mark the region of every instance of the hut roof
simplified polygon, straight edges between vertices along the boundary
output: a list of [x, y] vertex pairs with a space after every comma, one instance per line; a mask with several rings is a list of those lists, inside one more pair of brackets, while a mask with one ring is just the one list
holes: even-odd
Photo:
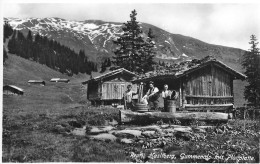
[[136, 74], [123, 68], [120, 68], [109, 72], [93, 78], [94, 79], [87, 80], [89, 81], [82, 82], [82, 84], [86, 84], [91, 81], [97, 81], [104, 78], [109, 77], [113, 75], [117, 75], [116, 74], [124, 72], [125, 73], [129, 74], [131, 76], [136, 76]]
[[7, 86], [15, 89], [19, 91], [24, 92], [24, 90], [23, 89], [13, 85], [5, 85], [5, 88]]
[[188, 74], [192, 72], [202, 68], [211, 64], [213, 64], [225, 70], [234, 76], [239, 79], [245, 79], [246, 77], [245, 75], [233, 69], [222, 62], [217, 60], [214, 58], [208, 56], [200, 60], [194, 59], [191, 61], [185, 61], [175, 65], [175, 67], [167, 70], [166, 69], [162, 69], [154, 71], [149, 72], [141, 75], [132, 81], [134, 82], [143, 81], [147, 81], [160, 78], [167, 77], [176, 78], [176, 79]]
[[41, 83], [45, 81], [42, 80], [29, 80], [28, 83]]
[[59, 79], [59, 81], [71, 81], [68, 79]]
[[53, 78], [49, 81], [56, 81], [60, 80], [60, 78]]

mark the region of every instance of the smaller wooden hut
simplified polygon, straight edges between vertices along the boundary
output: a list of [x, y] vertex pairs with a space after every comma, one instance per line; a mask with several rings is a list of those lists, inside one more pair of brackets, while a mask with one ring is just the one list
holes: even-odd
[[45, 86], [45, 81], [41, 80], [29, 80], [28, 83], [31, 84], [36, 84]]
[[59, 78], [53, 78], [49, 81], [52, 82], [57, 82], [61, 79]]
[[12, 85], [5, 85], [3, 88], [3, 94], [8, 95], [23, 95], [24, 94], [24, 90], [16, 86]]
[[68, 79], [59, 79], [58, 82], [69, 83], [70, 80]]
[[[96, 77], [84, 82], [82, 82], [83, 85], [87, 85], [87, 96], [88, 100], [90, 100], [92, 105], [110, 105], [114, 103], [119, 104], [123, 104], [122, 100], [123, 96], [123, 94], [126, 90], [127, 89], [127, 85], [132, 84], [131, 81], [136, 76], [134, 73], [122, 68], [119, 69], [115, 70], [104, 74], [100, 76]], [[132, 90], [136, 92], [137, 90], [137, 84], [133, 85]]]
[[54, 78], [53, 78], [49, 81], [52, 82], [58, 82], [69, 83], [70, 80], [68, 79]]

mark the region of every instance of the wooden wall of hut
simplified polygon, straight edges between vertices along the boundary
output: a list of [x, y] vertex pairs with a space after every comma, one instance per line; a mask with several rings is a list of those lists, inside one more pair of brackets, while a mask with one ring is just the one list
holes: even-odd
[[233, 103], [232, 82], [231, 76], [225, 71], [217, 67], [214, 67], [214, 65], [209, 65], [209, 66], [189, 74], [186, 78], [184, 85], [183, 99], [186, 99], [187, 103], [187, 104], [198, 105], [203, 105], [224, 104], [231, 104]]
[[101, 103], [102, 104], [107, 104], [103, 102], [105, 102], [117, 100], [122, 100], [123, 96], [123, 94], [127, 89], [127, 85], [131, 84], [132, 86], [132, 90], [135, 92], [137, 92], [137, 84], [135, 84], [133, 85], [130, 81], [132, 80], [132, 76], [127, 75], [129, 74], [118, 73], [118, 74], [111, 75], [111, 76], [100, 79], [96, 81], [92, 81], [88, 83], [88, 87], [87, 91], [88, 99], [91, 101], [96, 101]]
[[[102, 85], [102, 95], [101, 99], [104, 100], [121, 100], [123, 97], [124, 92], [127, 90], [127, 86], [131, 84], [130, 82], [115, 82], [107, 81], [109, 82], [104, 82]], [[137, 85], [135, 84], [136, 85], [132, 85], [132, 90], [135, 92], [137, 92]]]

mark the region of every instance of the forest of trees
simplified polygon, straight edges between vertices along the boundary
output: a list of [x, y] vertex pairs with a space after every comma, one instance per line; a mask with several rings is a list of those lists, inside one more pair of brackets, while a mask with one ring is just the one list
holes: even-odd
[[78, 53], [63, 45], [54, 40], [50, 40], [45, 36], [41, 36], [37, 33], [34, 37], [29, 29], [27, 36], [24, 36], [23, 32], [13, 30], [10, 36], [9, 30], [11, 32], [11, 27], [6, 22], [4, 26], [4, 30], [5, 35], [9, 34], [8, 37], [11, 36], [8, 45], [9, 53], [15, 54], [26, 59], [32, 60], [45, 65], [62, 73], [65, 73], [71, 76], [74, 74], [82, 73], [91, 74], [92, 71], [96, 72], [98, 71], [97, 64], [91, 61], [89, 61], [85, 54], [86, 53], [82, 50]]

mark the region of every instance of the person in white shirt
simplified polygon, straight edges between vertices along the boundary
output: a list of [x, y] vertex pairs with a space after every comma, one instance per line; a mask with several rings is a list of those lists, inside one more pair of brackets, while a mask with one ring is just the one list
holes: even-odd
[[157, 87], [155, 87], [153, 82], [151, 81], [150, 80], [149, 85], [150, 89], [148, 91], [145, 96], [148, 100], [148, 101], [150, 108], [150, 109], [157, 110], [158, 110], [159, 100], [159, 95], [160, 97], [159, 90]]
[[132, 85], [128, 85], [127, 88], [128, 89], [124, 92], [123, 97], [124, 95], [124, 100], [125, 104], [123, 105], [125, 105], [125, 109], [132, 109], [133, 107], [133, 100], [132, 102], [133, 95], [135, 95], [138, 93], [134, 93], [132, 90]]
[[162, 97], [164, 100], [164, 110], [166, 113], [166, 103], [168, 99], [170, 99], [172, 93], [169, 89], [168, 91], [168, 86], [166, 83], [164, 86], [164, 90], [162, 92]]

